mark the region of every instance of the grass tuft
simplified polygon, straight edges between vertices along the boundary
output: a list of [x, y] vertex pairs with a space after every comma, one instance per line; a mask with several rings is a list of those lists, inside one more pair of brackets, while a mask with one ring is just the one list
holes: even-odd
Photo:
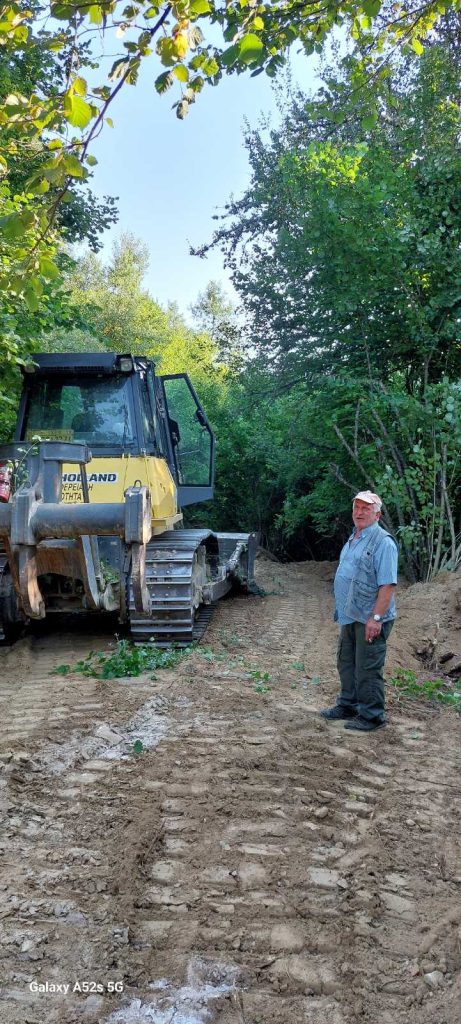
[[392, 686], [401, 694], [409, 697], [420, 698], [433, 701], [452, 707], [461, 714], [461, 693], [458, 681], [454, 686], [444, 679], [433, 679], [422, 682], [418, 681], [415, 671], [402, 668], [396, 671], [389, 681]]

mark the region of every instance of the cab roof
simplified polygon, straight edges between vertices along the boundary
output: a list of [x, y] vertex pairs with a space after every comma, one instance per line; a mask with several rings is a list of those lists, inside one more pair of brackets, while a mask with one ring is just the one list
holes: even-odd
[[[38, 353], [33, 355], [33, 360], [22, 368], [22, 372], [26, 376], [35, 374], [62, 373], [69, 375], [85, 372], [103, 373], [110, 374], [124, 372], [131, 372], [144, 369], [150, 361], [143, 357], [134, 357], [130, 353], [122, 354], [105, 352], [89, 353]], [[122, 361], [131, 360], [131, 370], [124, 367]]]

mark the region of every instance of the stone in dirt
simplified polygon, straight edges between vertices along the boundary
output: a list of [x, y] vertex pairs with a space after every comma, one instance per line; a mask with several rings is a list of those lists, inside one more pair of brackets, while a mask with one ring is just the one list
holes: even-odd
[[122, 739], [121, 735], [107, 725], [103, 724], [97, 728], [96, 732], [96, 736], [107, 741], [111, 745], [121, 744]]
[[424, 980], [428, 987], [435, 990], [443, 986], [444, 982], [444, 976], [442, 972], [438, 970], [435, 970], [429, 973], [423, 975]]

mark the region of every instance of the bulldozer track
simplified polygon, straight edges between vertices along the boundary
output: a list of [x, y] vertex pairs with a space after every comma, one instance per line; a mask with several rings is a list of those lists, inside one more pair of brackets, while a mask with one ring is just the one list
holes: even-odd
[[136, 612], [131, 584], [129, 587], [128, 602], [131, 637], [136, 642], [148, 641], [154, 638], [158, 646], [167, 646], [172, 643], [183, 645], [199, 640], [206, 630], [213, 611], [213, 604], [196, 606], [194, 594], [194, 571], [198, 549], [213, 534], [208, 530], [175, 530], [166, 532], [147, 545], [146, 570], [146, 582], [151, 597], [152, 615], [147, 617]]

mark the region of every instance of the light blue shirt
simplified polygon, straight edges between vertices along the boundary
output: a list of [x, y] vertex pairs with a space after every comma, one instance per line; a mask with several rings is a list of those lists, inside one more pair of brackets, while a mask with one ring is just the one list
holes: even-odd
[[[340, 560], [334, 582], [334, 589], [338, 622], [341, 626], [356, 621], [346, 616], [344, 610], [351, 583], [355, 576], [355, 570], [361, 558], [371, 532], [374, 528], [374, 524], [362, 530], [358, 539], [354, 539], [355, 530], [341, 551]], [[382, 585], [397, 584], [398, 553], [396, 544], [390, 536], [386, 536], [380, 544], [373, 557], [373, 566], [376, 576], [376, 593]], [[384, 621], [394, 620], [396, 616], [395, 601], [392, 597], [388, 610], [384, 616]]]

